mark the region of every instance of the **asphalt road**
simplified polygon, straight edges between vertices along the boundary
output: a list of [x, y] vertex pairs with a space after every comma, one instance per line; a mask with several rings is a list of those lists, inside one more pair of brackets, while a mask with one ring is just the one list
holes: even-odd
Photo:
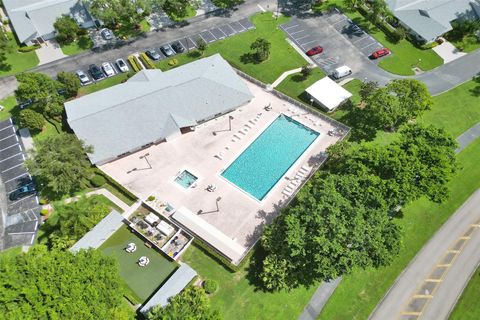
[[398, 278], [385, 296], [370, 316], [370, 320], [401, 319], [447, 319], [464, 287], [468, 283], [470, 276], [476, 269], [480, 261], [480, 203], [480, 190], [477, 190], [436, 233], [414, 258]]

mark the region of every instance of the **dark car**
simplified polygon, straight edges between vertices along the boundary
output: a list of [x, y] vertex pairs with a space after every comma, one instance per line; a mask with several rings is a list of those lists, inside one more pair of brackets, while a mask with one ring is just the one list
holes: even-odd
[[370, 55], [371, 58], [373, 59], [377, 59], [384, 56], [388, 55], [390, 52], [388, 48], [384, 48], [377, 50]]
[[29, 184], [21, 187], [11, 193], [10, 192], [9, 199], [12, 200], [12, 201], [20, 199], [30, 195], [35, 194], [36, 191], [34, 186], [33, 184]]
[[186, 50], [185, 49], [179, 41], [177, 41], [173, 43], [172, 42], [171, 47], [178, 53], [182, 53]]
[[161, 59], [161, 55], [155, 50], [153, 49], [149, 49], [145, 52], [147, 56], [153, 60], [157, 60]]
[[93, 79], [97, 81], [105, 78], [105, 75], [99, 67], [93, 64], [89, 66], [89, 71]]
[[26, 108], [27, 107], [33, 103], [32, 99], [28, 99], [28, 100], [20, 102], [18, 105], [19, 108], [22, 109]]
[[323, 48], [321, 46], [317, 46], [312, 48], [306, 52], [307, 56], [311, 56], [322, 53], [323, 52]]
[[167, 45], [163, 45], [165, 46], [160, 47], [160, 49], [165, 55], [165, 56], [169, 57], [175, 55], [175, 53], [171, 48], [171, 47]]

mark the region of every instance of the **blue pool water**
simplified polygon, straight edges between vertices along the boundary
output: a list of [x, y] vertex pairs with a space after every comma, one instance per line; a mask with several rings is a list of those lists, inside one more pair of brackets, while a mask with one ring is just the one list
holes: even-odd
[[186, 170], [185, 169], [182, 173], [175, 178], [175, 182], [176, 182], [186, 189], [188, 189], [197, 179], [198, 178]]
[[257, 199], [262, 200], [278, 181], [293, 164], [313, 142], [319, 135], [319, 133], [308, 128], [288, 117], [281, 115], [221, 174], [224, 177]]

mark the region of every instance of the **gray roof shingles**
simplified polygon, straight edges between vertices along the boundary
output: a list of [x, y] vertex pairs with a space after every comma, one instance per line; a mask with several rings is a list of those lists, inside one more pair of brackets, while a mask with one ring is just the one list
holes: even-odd
[[78, 138], [93, 146], [94, 152], [88, 155], [92, 163], [107, 161], [124, 153], [137, 149], [146, 144], [166, 138], [181, 128], [195, 125], [200, 121], [234, 109], [247, 103], [253, 97], [248, 88], [231, 67], [220, 55], [217, 54], [165, 72], [158, 70], [143, 70], [124, 83], [65, 103], [68, 121]]

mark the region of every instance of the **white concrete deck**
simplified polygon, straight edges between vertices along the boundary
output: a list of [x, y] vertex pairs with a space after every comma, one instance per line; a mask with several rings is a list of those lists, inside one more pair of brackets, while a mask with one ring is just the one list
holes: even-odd
[[[154, 146], [99, 167], [140, 198], [145, 200], [150, 194], [176, 208], [185, 207], [194, 213], [203, 212], [198, 216], [247, 249], [259, 238], [266, 223], [270, 223], [289, 199], [282, 192], [303, 166], [309, 171], [321, 160], [320, 154], [330, 145], [338, 141], [339, 136], [328, 136], [328, 131], [334, 129], [331, 125], [314, 115], [298, 108], [255, 85], [245, 80], [255, 98], [248, 104], [231, 113], [197, 126], [195, 131], [183, 135], [171, 141]], [[282, 113], [321, 133], [320, 135], [271, 190], [261, 202], [255, 199], [222, 177], [221, 173], [263, 132], [266, 127]], [[196, 186], [185, 189], [173, 180], [182, 170], [187, 170], [197, 177]], [[209, 193], [206, 189], [211, 183], [217, 186], [216, 191]], [[147, 154], [152, 168], [140, 156]], [[264, 107], [270, 104], [273, 110], [265, 112]], [[234, 116], [229, 130], [229, 116]], [[249, 130], [238, 133], [245, 128]], [[215, 200], [221, 196], [220, 202]]]

